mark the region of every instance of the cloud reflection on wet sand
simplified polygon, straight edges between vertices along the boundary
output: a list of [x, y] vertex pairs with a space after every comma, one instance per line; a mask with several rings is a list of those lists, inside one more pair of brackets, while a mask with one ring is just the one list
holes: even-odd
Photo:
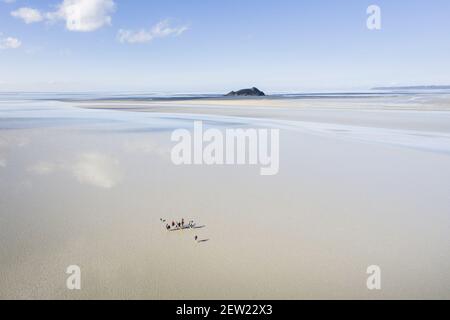
[[81, 184], [85, 184], [101, 188], [110, 189], [118, 185], [123, 175], [120, 168], [120, 162], [113, 157], [96, 152], [79, 154], [76, 160], [67, 161], [67, 163], [43, 162], [38, 162], [37, 164], [30, 166], [27, 170], [29, 173], [41, 176], [49, 175], [58, 172], [66, 172], [76, 179]]

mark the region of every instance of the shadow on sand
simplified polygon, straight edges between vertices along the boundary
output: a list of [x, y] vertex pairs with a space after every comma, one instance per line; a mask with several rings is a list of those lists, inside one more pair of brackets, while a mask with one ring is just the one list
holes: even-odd
[[167, 231], [173, 232], [177, 231], [192, 230], [201, 229], [207, 227], [204, 225], [202, 226], [197, 226], [191, 227], [187, 226], [182, 228], [178, 228], [169, 230]]

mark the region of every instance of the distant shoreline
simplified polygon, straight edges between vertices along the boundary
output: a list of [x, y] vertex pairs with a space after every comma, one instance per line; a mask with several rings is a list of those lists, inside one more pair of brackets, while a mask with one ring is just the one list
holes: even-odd
[[364, 99], [377, 98], [391, 96], [395, 97], [404, 95], [406, 96], [411, 94], [411, 92], [397, 92], [393, 90], [384, 90], [390, 92], [377, 92], [374, 88], [373, 91], [349, 92], [337, 92], [319, 93], [321, 92], [278, 94], [269, 94], [265, 96], [227, 96], [219, 94], [193, 94], [165, 96], [149, 95], [125, 95], [121, 96], [107, 95], [96, 97], [95, 96], [89, 97], [55, 97], [54, 101], [67, 102], [171, 102], [194, 101], [261, 101], [292, 100], [322, 100], [345, 99], [353, 100], [358, 99]]
[[120, 92], [31, 92], [0, 92], [0, 98], [5, 99], [32, 100], [37, 101], [76, 102], [80, 103], [97, 102], [101, 103], [118, 102], [187, 102], [220, 101], [233, 103], [238, 101], [245, 102], [296, 100], [298, 101], [305, 100], [329, 100], [342, 99], [351, 100], [365, 99], [394, 98], [413, 94], [425, 96], [438, 93], [446, 96], [450, 96], [450, 86], [423, 86], [419, 87], [380, 87], [366, 90], [356, 91], [312, 92], [294, 93], [272, 93], [265, 96], [228, 96], [217, 93], [178, 93], [170, 94], [166, 93]]
[[402, 86], [382, 87], [377, 87], [370, 89], [373, 90], [450, 90], [450, 85], [440, 85], [442, 86], [434, 85], [429, 85], [427, 86]]

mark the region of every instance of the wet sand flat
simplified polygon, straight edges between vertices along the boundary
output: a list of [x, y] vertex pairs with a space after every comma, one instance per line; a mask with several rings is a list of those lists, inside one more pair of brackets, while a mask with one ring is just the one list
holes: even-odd
[[[413, 97], [348, 100], [317, 99], [313, 101], [283, 100], [254, 100], [116, 101], [55, 102], [50, 100], [2, 101], [0, 106], [0, 298], [47, 299], [51, 298], [72, 299], [375, 299], [450, 299], [450, 233], [450, 114], [445, 97]], [[179, 128], [190, 129], [196, 119], [221, 130], [231, 127], [264, 127], [280, 129], [280, 173], [266, 178], [259, 175], [259, 168], [250, 166], [174, 166], [170, 159], [172, 130]], [[159, 219], [179, 219], [183, 218], [205, 225], [203, 229], [168, 233]], [[82, 291], [67, 291], [65, 269], [70, 265], [79, 265], [82, 271]], [[366, 268], [378, 264], [382, 270], [382, 291], [368, 291]], [[211, 241], [196, 244], [194, 235]]]

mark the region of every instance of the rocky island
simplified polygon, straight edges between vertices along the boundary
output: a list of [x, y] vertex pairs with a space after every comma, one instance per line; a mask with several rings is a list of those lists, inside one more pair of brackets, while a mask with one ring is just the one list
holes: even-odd
[[265, 93], [259, 90], [258, 88], [254, 87], [250, 89], [244, 89], [237, 91], [233, 91], [225, 95], [226, 96], [265, 96]]

